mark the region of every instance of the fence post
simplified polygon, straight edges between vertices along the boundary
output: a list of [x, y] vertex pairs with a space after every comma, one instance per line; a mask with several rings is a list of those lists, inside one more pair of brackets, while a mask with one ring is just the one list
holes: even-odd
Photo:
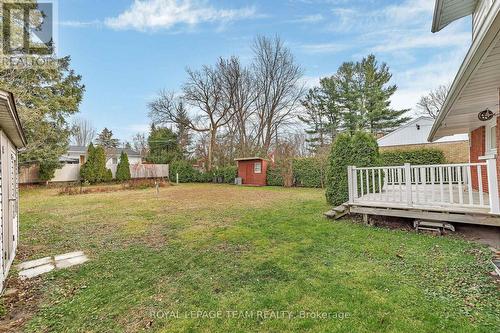
[[496, 158], [491, 158], [486, 160], [487, 166], [488, 190], [489, 194], [490, 208], [490, 214], [500, 214], [500, 202], [498, 186], [497, 165]]
[[179, 175], [180, 174], [176, 173], [176, 184], [179, 184]]
[[404, 164], [405, 176], [405, 180], [406, 194], [407, 204], [409, 207], [413, 206], [412, 191], [411, 172], [411, 167], [410, 163], [406, 163]]
[[353, 169], [353, 166], [349, 166], [347, 167], [348, 177], [348, 186], [349, 202], [351, 205], [354, 201], [353, 182], [353, 177], [352, 173]]

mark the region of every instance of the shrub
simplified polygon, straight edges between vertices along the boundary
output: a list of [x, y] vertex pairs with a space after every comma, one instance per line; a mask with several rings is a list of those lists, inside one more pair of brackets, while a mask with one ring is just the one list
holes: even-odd
[[346, 133], [340, 134], [333, 143], [328, 165], [327, 178], [326, 200], [333, 205], [340, 205], [348, 201], [348, 182], [347, 167], [351, 165], [359, 167], [375, 166], [380, 163], [380, 159], [377, 142], [371, 134], [364, 132], [357, 132], [353, 135]]
[[122, 151], [120, 156], [120, 160], [117, 166], [116, 175], [116, 179], [119, 181], [126, 181], [131, 179], [130, 168], [128, 157], [128, 155], [123, 151]]
[[198, 170], [194, 169], [189, 161], [182, 160], [172, 161], [169, 168], [170, 170], [170, 177], [171, 181], [176, 181], [176, 175], [179, 174], [179, 182], [183, 183], [192, 182], [196, 182], [200, 180], [201, 174]]
[[91, 184], [95, 184], [106, 180], [108, 172], [106, 166], [106, 155], [103, 147], [94, 147], [92, 143], [88, 146], [87, 160], [82, 167], [80, 171], [80, 174], [83, 182], [87, 182]]
[[326, 172], [327, 160], [320, 155], [317, 156], [305, 158], [298, 158], [293, 161], [293, 174], [295, 181], [295, 186], [308, 187], [313, 187], [320, 188], [324, 187]]
[[238, 171], [238, 170], [236, 166], [227, 166], [225, 167], [221, 167], [216, 170], [213, 172], [213, 176], [212, 178], [217, 182], [227, 183], [230, 184], [234, 184], [235, 178], [237, 177]]
[[53, 178], [55, 174], [55, 170], [59, 168], [61, 164], [57, 161], [42, 161], [39, 165], [39, 179], [47, 182]]
[[284, 184], [282, 173], [282, 171], [280, 167], [275, 165], [273, 166], [270, 165], [267, 169], [266, 179], [268, 187], [269, 186], [283, 186]]
[[446, 162], [444, 154], [441, 150], [433, 148], [420, 148], [422, 149], [408, 150], [395, 150], [382, 152], [380, 155], [381, 157], [381, 163], [386, 166], [398, 166], [407, 163], [419, 165], [442, 164]]
[[106, 172], [104, 180], [104, 182], [111, 182], [113, 180], [113, 176], [112, 171], [111, 169], [107, 169]]

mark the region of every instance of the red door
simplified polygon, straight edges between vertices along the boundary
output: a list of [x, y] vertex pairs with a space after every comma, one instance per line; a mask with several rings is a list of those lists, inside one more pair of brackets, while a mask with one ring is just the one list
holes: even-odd
[[254, 180], [253, 173], [253, 163], [247, 163], [246, 166], [246, 179], [244, 179], [244, 183], [249, 184], [253, 184]]

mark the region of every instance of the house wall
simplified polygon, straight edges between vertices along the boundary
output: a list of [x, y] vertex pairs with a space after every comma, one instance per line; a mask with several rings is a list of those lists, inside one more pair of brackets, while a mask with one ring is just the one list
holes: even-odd
[[[238, 177], [242, 178], [242, 184], [247, 185], [266, 186], [267, 182], [266, 181], [267, 170], [268, 162], [265, 160], [247, 160], [243, 161], [238, 161]], [[254, 173], [254, 164], [261, 161], [262, 165], [261, 173], [259, 174]]]
[[[486, 154], [486, 126], [481, 127], [476, 129], [470, 133], [471, 142], [470, 145], [470, 162], [475, 163], [484, 162], [484, 160], [478, 159]], [[475, 190], [479, 190], [479, 184], [478, 177], [477, 168], [472, 168], [472, 185]], [[488, 181], [487, 177], [486, 168], [482, 168], [482, 183], [483, 191], [488, 192]], [[496, 121], [497, 125], [496, 132], [497, 148], [500, 148], [500, 117], [497, 117]], [[497, 173], [500, 189], [500, 158], [499, 154], [496, 155], [497, 165]]]
[[379, 147], [380, 152], [388, 151], [407, 150], [415, 150], [425, 148], [440, 149], [443, 153], [445, 158], [448, 163], [467, 163], [469, 160], [469, 141], [454, 141], [456, 142], [429, 143], [423, 144], [401, 145], [385, 147]]
[[[379, 147], [387, 147], [407, 145], [413, 145], [428, 144], [428, 138], [431, 129], [434, 123], [434, 119], [427, 117], [420, 117], [413, 120], [380, 138], [376, 139]], [[447, 136], [434, 141], [437, 143], [464, 141], [468, 141], [468, 134], [455, 134], [457, 135]]]
[[4, 282], [7, 277], [10, 267], [14, 259], [17, 247], [19, 233], [18, 216], [18, 178], [17, 149], [3, 131], [0, 131], [0, 171], [1, 175], [0, 184], [0, 229], [1, 233], [0, 242], [0, 291], [3, 290]]

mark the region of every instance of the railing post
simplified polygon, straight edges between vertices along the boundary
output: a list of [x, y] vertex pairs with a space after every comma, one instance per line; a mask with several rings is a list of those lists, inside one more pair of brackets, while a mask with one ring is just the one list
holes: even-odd
[[490, 208], [490, 214], [500, 214], [500, 202], [498, 186], [497, 167], [496, 158], [491, 158], [486, 160], [487, 166], [488, 190], [489, 194]]
[[412, 193], [411, 172], [411, 167], [410, 163], [406, 163], [404, 164], [405, 174], [405, 180], [406, 194], [407, 204], [410, 208], [413, 204]]
[[354, 201], [354, 197], [353, 180], [353, 166], [349, 166], [347, 167], [348, 177], [348, 188], [349, 198], [349, 202], [351, 205]]

